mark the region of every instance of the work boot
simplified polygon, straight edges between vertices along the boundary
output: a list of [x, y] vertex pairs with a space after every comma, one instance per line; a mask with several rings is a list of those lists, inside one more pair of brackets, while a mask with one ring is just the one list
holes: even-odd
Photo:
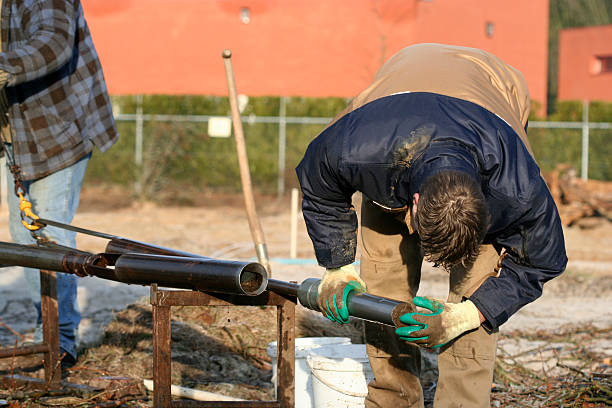
[[77, 362], [77, 359], [69, 353], [64, 350], [60, 348], [60, 356], [64, 355], [60, 363], [61, 373], [62, 380], [66, 378], [71, 374], [71, 368], [75, 366]]

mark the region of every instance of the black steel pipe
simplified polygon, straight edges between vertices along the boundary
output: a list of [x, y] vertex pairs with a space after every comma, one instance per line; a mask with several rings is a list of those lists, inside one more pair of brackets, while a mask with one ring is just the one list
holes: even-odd
[[298, 291], [300, 286], [298, 283], [282, 281], [274, 279], [268, 279], [268, 290], [284, 296], [297, 297], [298, 295]]
[[[219, 260], [199, 255], [133, 240], [117, 237], [109, 241], [106, 247], [106, 252], [122, 255], [118, 258], [120, 265], [115, 265], [115, 272], [123, 281], [131, 283], [149, 284], [154, 282], [161, 286], [200, 290], [205, 291], [249, 295], [259, 295], [265, 290], [268, 281], [266, 272], [262, 265], [257, 263]], [[144, 259], [136, 254], [148, 254], [149, 259], [156, 265], [147, 264], [153, 268], [146, 271], [144, 264], [137, 266]], [[154, 255], [167, 256], [166, 264], [157, 266], [156, 262], [165, 261], [161, 258], [150, 258]], [[185, 258], [197, 259], [197, 262], [184, 261]], [[198, 279], [197, 287], [193, 285], [192, 279]], [[163, 268], [170, 268], [172, 275], [168, 275], [168, 270]], [[179, 258], [170, 260], [171, 257]], [[188, 265], [187, 269], [181, 269]], [[184, 286], [178, 286], [182, 282]]]
[[185, 257], [148, 254], [129, 253], [120, 255], [115, 262], [115, 274], [119, 280], [125, 283], [148, 285], [152, 283], [156, 283], [161, 286], [177, 288], [194, 289], [203, 291], [255, 296], [260, 294], [266, 289], [268, 280], [265, 268], [260, 263], [221, 260], [198, 257]]
[[[369, 294], [353, 292], [347, 297], [347, 305], [350, 315], [362, 319], [380, 323], [387, 325], [398, 327], [403, 325], [400, 320], [402, 314], [416, 311], [412, 304]], [[320, 311], [317, 301], [318, 289], [320, 283], [320, 279], [310, 278], [299, 284], [270, 279], [268, 282], [268, 289], [280, 294], [293, 296], [297, 296], [301, 305], [312, 310]]]
[[74, 273], [75, 266], [89, 258], [91, 254], [80, 252], [81, 251], [70, 252], [63, 250], [37, 247], [5, 242], [0, 242], [0, 263], [13, 266], [18, 266], [69, 273]]

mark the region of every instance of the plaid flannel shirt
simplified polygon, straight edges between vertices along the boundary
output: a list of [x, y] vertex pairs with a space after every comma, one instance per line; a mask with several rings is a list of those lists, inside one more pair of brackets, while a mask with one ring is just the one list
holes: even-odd
[[6, 90], [15, 164], [20, 167], [22, 180], [30, 180], [40, 178], [73, 164], [92, 150], [95, 144], [103, 153], [118, 139], [118, 135], [102, 70], [79, 0], [2, 0], [1, 23], [2, 52], [0, 56], [0, 69], [8, 73], [8, 81]]

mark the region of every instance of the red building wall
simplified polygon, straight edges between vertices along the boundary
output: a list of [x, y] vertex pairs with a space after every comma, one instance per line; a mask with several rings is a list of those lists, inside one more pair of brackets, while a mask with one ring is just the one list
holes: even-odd
[[[381, 63], [402, 47], [421, 42], [437, 42], [482, 48], [491, 51], [523, 72], [528, 82], [533, 99], [544, 102], [546, 98], [546, 82], [548, 11], [548, 0], [461, 0], [144, 0], [83, 0], [84, 10], [100, 56], [111, 93], [118, 94], [153, 93], [176, 94], [210, 94], [225, 95], [227, 91], [221, 54], [226, 47], [232, 50], [238, 92], [250, 95], [353, 96], [368, 84]], [[241, 20], [241, 10], [247, 8], [250, 14], [248, 23]], [[486, 32], [487, 23], [492, 23], [490, 37]]]
[[599, 26], [561, 30], [560, 34], [559, 53], [558, 100], [597, 100], [612, 101], [612, 25]]

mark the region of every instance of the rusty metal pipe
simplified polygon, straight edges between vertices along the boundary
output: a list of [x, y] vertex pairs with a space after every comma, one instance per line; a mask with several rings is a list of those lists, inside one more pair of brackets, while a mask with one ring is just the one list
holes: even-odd
[[[70, 252], [63, 250], [37, 247], [5, 242], [0, 242], [0, 263], [6, 265], [27, 267], [69, 273], [75, 273], [72, 269], [75, 265], [91, 256], [91, 254], [76, 251]], [[67, 263], [67, 255], [71, 261]]]
[[268, 280], [266, 270], [260, 263], [221, 260], [198, 257], [185, 257], [148, 254], [129, 253], [118, 256], [115, 265], [115, 274], [120, 281], [127, 283], [148, 285], [152, 283], [167, 287], [190, 289], [194, 289], [203, 291], [255, 296], [260, 294], [266, 289]]

